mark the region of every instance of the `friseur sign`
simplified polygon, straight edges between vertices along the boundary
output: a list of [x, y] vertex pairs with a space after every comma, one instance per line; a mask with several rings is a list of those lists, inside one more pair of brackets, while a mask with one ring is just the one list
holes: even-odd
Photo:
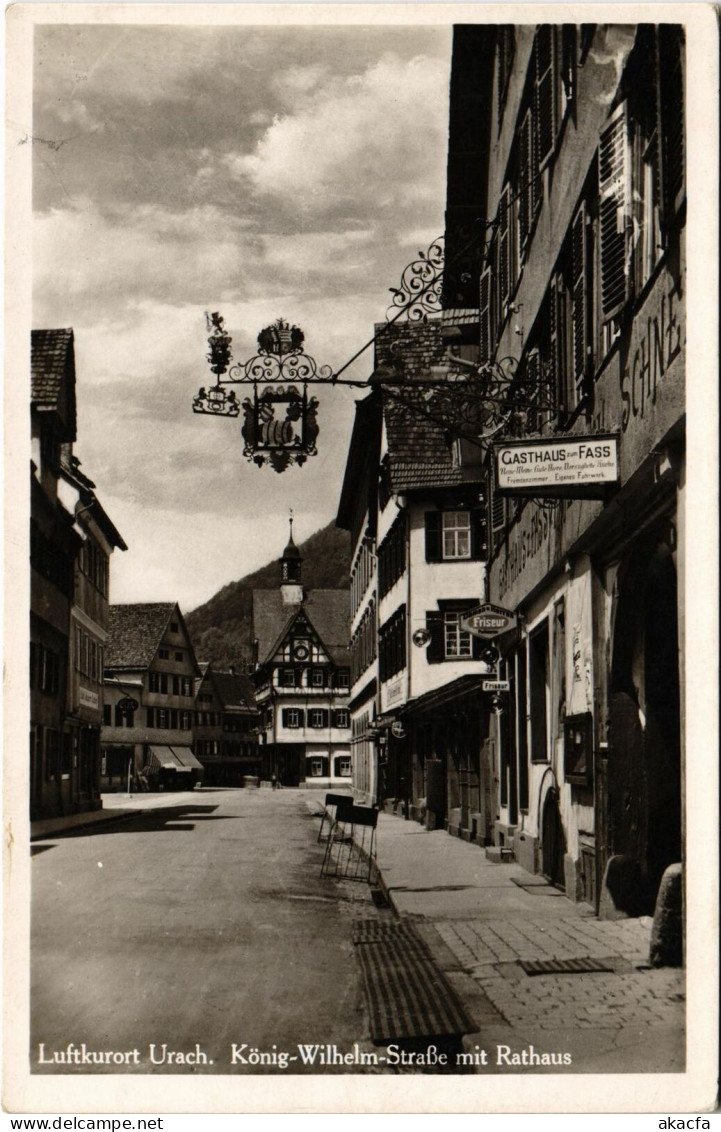
[[461, 620], [461, 628], [475, 635], [486, 638], [492, 638], [516, 626], [516, 615], [511, 611], [489, 603], [485, 603], [464, 614]]
[[504, 442], [494, 446], [497, 477], [497, 490], [502, 493], [531, 496], [582, 497], [596, 496], [607, 486], [618, 482], [619, 474], [618, 435], [611, 433], [590, 435], [567, 434], [554, 439], [538, 439]]

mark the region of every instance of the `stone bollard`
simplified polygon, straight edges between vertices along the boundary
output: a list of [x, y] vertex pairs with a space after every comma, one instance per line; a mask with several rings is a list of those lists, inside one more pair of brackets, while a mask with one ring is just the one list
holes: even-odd
[[668, 867], [664, 872], [656, 901], [651, 938], [649, 959], [652, 967], [678, 967], [683, 965], [683, 870], [681, 862]]
[[622, 855], [615, 855], [610, 858], [607, 864], [602, 884], [599, 908], [599, 919], [612, 920], [637, 917], [643, 913], [642, 892], [642, 876], [640, 866], [633, 857]]

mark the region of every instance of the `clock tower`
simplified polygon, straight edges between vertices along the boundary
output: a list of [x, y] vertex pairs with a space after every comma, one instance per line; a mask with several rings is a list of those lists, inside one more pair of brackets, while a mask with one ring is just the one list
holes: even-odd
[[284, 605], [297, 605], [303, 602], [303, 592], [301, 578], [302, 559], [300, 553], [293, 540], [292, 528], [293, 524], [293, 517], [291, 512], [289, 541], [283, 553], [281, 561], [281, 592]]

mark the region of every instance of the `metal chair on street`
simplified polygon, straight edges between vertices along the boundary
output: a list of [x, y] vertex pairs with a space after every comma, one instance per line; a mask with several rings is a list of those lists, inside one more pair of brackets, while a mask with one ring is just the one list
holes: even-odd
[[328, 835], [320, 876], [336, 877], [370, 882], [376, 858], [376, 832], [378, 817], [378, 809], [371, 807], [352, 805], [337, 807], [335, 820]]
[[[327, 820], [332, 831], [333, 825], [338, 819], [338, 810], [353, 804], [353, 800], [352, 796], [345, 794], [327, 793], [325, 796], [325, 804], [322, 813], [322, 817], [319, 831], [317, 841], [321, 842], [324, 826]], [[329, 812], [329, 807], [334, 807], [334, 812], [333, 816]]]

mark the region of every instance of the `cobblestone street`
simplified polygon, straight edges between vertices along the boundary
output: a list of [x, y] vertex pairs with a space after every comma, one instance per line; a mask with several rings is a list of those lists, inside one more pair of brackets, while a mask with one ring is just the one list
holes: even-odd
[[[685, 979], [683, 969], [652, 969], [647, 965], [648, 937], [651, 922], [646, 918], [608, 922], [563, 917], [552, 924], [539, 920], [439, 923], [433, 926], [458, 962], [459, 966], [474, 979], [497, 1013], [499, 1021], [518, 1029], [536, 1025], [545, 1030], [567, 1027], [615, 1029], [664, 1026], [684, 1026]], [[578, 959], [582, 958], [605, 960], [613, 972], [601, 972], [527, 975], [519, 965], [520, 960]]]

